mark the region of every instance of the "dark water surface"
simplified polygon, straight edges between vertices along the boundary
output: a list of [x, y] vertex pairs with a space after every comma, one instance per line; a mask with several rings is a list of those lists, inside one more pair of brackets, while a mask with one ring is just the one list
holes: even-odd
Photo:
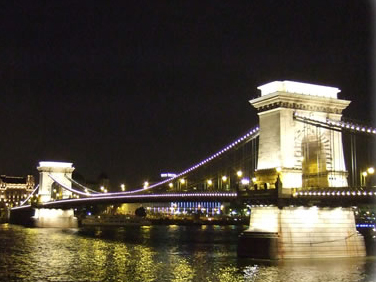
[[337, 282], [376, 281], [376, 257], [349, 259], [312, 260], [290, 260], [274, 262], [263, 262], [238, 258], [236, 254], [237, 237], [243, 228], [231, 226], [157, 226], [131, 227], [112, 229], [50, 229], [28, 228], [12, 225], [0, 224], [0, 281], [144, 281], [199, 281], [209, 282], [220, 281], [261, 281], [265, 282], [272, 281], [290, 282], [301, 281], [305, 282], [330, 281]]

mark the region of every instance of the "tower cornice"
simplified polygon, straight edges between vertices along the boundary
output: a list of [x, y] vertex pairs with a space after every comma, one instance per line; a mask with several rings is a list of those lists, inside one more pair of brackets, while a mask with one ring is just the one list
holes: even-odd
[[277, 108], [288, 108], [298, 110], [303, 110], [328, 113], [341, 114], [344, 109], [351, 103], [351, 101], [334, 98], [330, 98], [318, 96], [295, 93], [281, 92], [280, 91], [269, 94], [250, 100], [251, 105], [256, 108], [258, 112], [262, 112]]

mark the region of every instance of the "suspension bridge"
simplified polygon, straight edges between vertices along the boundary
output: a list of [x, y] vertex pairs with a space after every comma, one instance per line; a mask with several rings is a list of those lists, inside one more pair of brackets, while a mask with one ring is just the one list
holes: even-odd
[[[38, 168], [40, 175], [40, 183], [33, 192], [37, 197], [38, 201], [30, 205], [31, 195], [11, 211], [15, 216], [25, 209], [35, 209], [41, 219], [44, 215], [42, 211], [48, 210], [64, 210], [57, 215], [63, 218], [72, 218], [74, 207], [99, 204], [167, 202], [193, 202], [208, 201], [223, 202], [240, 201], [252, 207], [250, 227], [245, 233], [241, 242], [245, 255], [250, 254], [254, 257], [278, 258], [316, 256], [331, 256], [324, 251], [328, 246], [336, 249], [331, 255], [338, 256], [355, 256], [364, 255], [364, 243], [356, 233], [353, 213], [349, 207], [364, 203], [370, 204], [376, 201], [376, 187], [372, 185], [372, 166], [375, 162], [375, 128], [358, 123], [354, 123], [342, 116], [342, 112], [349, 105], [350, 101], [338, 99], [339, 88], [289, 81], [276, 81], [258, 87], [262, 94], [249, 102], [258, 112], [259, 124], [245, 134], [214, 153], [172, 177], [153, 184], [128, 191], [105, 193], [98, 192], [72, 179], [73, 163], [41, 162]], [[312, 233], [317, 235], [307, 243], [305, 236]], [[314, 221], [307, 227], [307, 215]], [[304, 245], [304, 247], [293, 247], [291, 242]], [[345, 242], [346, 247], [339, 246]]]

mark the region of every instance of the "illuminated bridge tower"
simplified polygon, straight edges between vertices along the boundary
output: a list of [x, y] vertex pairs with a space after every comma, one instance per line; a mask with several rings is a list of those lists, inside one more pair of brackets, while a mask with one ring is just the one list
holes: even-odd
[[[71, 189], [71, 182], [67, 179], [72, 177], [72, 173], [74, 170], [72, 163], [58, 162], [40, 162], [38, 168], [37, 168], [40, 173], [39, 186], [39, 201], [43, 203], [53, 200], [69, 198], [72, 194], [69, 190], [64, 189], [54, 181], [55, 180], [67, 187]], [[65, 228], [77, 226], [77, 219], [75, 218], [73, 209], [62, 210], [60, 209], [36, 209], [34, 217], [35, 225], [38, 227], [61, 227]]]
[[[336, 88], [289, 81], [276, 81], [258, 87], [261, 91], [261, 97], [249, 101], [258, 111], [260, 122], [258, 167], [255, 173], [257, 189], [273, 189], [278, 188], [278, 204], [274, 206], [264, 206], [252, 207], [249, 229], [245, 231], [239, 239], [238, 252], [240, 256], [272, 259], [295, 258], [348, 257], [365, 256], [365, 247], [363, 237], [357, 233], [354, 214], [351, 208], [314, 207], [292, 206], [284, 203], [283, 199], [291, 197], [293, 188], [305, 188], [344, 187], [348, 185], [343, 152], [341, 132], [333, 131], [323, 128], [316, 127], [311, 124], [295, 120], [293, 114], [321, 121], [341, 119], [342, 111], [349, 105], [350, 101], [337, 99], [337, 94], [340, 90]], [[278, 177], [283, 184], [276, 184]]]
[[71, 178], [74, 170], [72, 163], [58, 162], [40, 162], [38, 168], [37, 168], [40, 173], [39, 184], [40, 185], [39, 190], [40, 202], [47, 202], [56, 199], [64, 199], [69, 198], [72, 194], [71, 192], [65, 189], [62, 189], [53, 179], [57, 180], [68, 187], [71, 187], [71, 183], [65, 175]]
[[249, 102], [257, 109], [259, 118], [260, 128], [258, 164], [256, 175], [257, 185], [272, 189], [279, 173], [283, 188], [339, 187], [344, 187], [348, 186], [346, 169], [343, 152], [341, 132], [333, 131], [294, 120], [294, 114], [324, 122], [328, 119], [336, 121], [341, 121], [342, 112], [350, 103], [350, 101], [337, 99], [337, 93], [341, 91], [337, 88], [290, 81], [276, 81], [258, 87], [261, 92], [261, 96]]

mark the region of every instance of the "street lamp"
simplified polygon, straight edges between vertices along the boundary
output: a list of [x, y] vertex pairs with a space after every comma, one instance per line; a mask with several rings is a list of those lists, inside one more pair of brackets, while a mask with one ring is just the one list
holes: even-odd
[[374, 174], [375, 171], [373, 167], [368, 167], [370, 168], [366, 168], [368, 169], [362, 173], [363, 179], [363, 185], [366, 186], [367, 186], [367, 182], [366, 180], [368, 175], [370, 175]]
[[180, 184], [180, 188], [179, 188], [181, 192], [183, 189], [184, 184], [185, 186], [187, 191], [187, 180], [183, 178], [182, 178], [179, 180]]
[[121, 184], [120, 187], [121, 185], [121, 190], [124, 191], [125, 191], [125, 184]]
[[365, 186], [366, 184], [366, 178], [368, 174], [367, 171], [363, 171], [362, 173], [361, 171], [360, 180], [360, 184], [361, 186]]
[[224, 175], [221, 177], [220, 188], [222, 190], [227, 190], [227, 188], [229, 185], [228, 183], [227, 185], [228, 179], [228, 177]]
[[367, 185], [366, 181], [366, 177], [369, 175], [370, 175], [374, 174], [375, 170], [373, 167], [368, 167], [370, 168], [366, 168], [368, 169], [360, 173], [360, 184], [361, 186], [365, 186]]
[[242, 177], [243, 173], [240, 169], [238, 172], [237, 170], [237, 175], [239, 178]]

